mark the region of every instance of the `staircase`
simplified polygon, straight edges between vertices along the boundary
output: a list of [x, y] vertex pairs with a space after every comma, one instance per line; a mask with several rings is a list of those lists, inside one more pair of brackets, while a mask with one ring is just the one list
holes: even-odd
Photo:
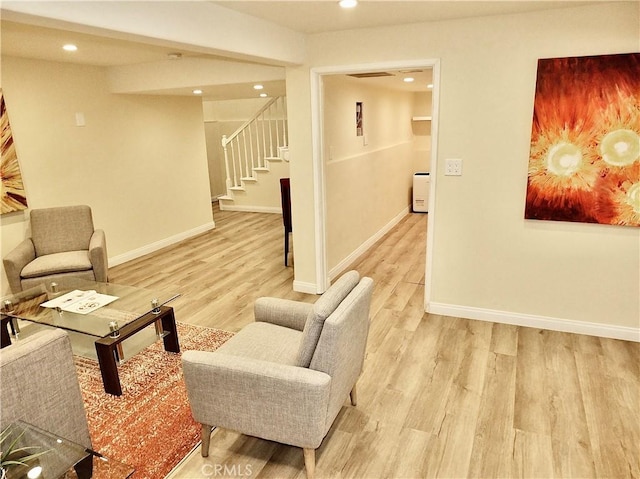
[[279, 178], [289, 177], [288, 136], [288, 129], [285, 97], [277, 97], [270, 100], [247, 121], [231, 135], [222, 137], [226, 175], [226, 195], [218, 197], [221, 210], [269, 212], [281, 213]]

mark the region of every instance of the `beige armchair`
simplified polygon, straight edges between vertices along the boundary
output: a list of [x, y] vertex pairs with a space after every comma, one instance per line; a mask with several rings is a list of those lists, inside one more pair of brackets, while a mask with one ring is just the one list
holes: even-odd
[[38, 332], [2, 349], [0, 355], [0, 379], [2, 386], [0, 390], [0, 429], [3, 430], [15, 421], [21, 420], [80, 444], [88, 448], [92, 447], [85, 409], [74, 363], [70, 340], [67, 333], [60, 329], [46, 329]]
[[349, 395], [354, 406], [356, 402], [356, 382], [362, 370], [369, 327], [369, 312], [374, 281], [366, 277], [361, 279], [355, 270], [344, 275], [313, 304], [273, 298], [260, 298], [255, 305], [255, 322], [248, 325], [215, 352], [185, 351], [182, 358], [184, 375], [193, 416], [202, 426], [202, 456], [207, 457], [212, 426], [218, 426], [265, 439], [303, 448], [307, 478], [314, 478], [315, 453]]
[[[16, 421], [22, 421], [83, 446], [89, 451], [93, 450], [88, 423], [68, 333], [60, 329], [45, 329], [18, 341], [2, 349], [0, 355], [0, 430], [4, 430]], [[73, 466], [79, 479], [92, 478], [93, 465], [92, 456], [88, 456]], [[56, 455], [46, 454], [39, 458], [39, 462], [47, 471], [47, 464], [52, 463], [59, 468], [60, 463]]]
[[106, 282], [108, 269], [106, 242], [104, 230], [94, 230], [91, 210], [89, 206], [81, 205], [32, 210], [30, 215], [31, 237], [26, 239], [7, 255], [3, 260], [5, 270], [12, 292], [16, 293], [45, 282], [55, 281], [67, 276], [73, 276], [95, 281]]

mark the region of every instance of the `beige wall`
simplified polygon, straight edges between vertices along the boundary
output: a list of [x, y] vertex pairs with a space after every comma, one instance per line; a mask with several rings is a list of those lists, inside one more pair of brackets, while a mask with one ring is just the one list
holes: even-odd
[[[639, 229], [569, 223], [524, 221], [523, 216], [536, 64], [538, 58], [640, 51], [639, 4], [619, 2], [518, 15], [501, 16], [312, 35], [307, 41], [308, 53], [305, 65], [290, 66], [303, 57], [300, 48], [286, 70], [289, 117], [296, 288], [310, 291], [323, 280], [318, 278], [315, 237], [322, 229], [313, 211], [320, 196], [315, 188], [313, 119], [312, 68], [436, 59], [440, 60], [439, 118], [437, 163], [431, 166], [436, 194], [433, 235], [430, 308], [469, 316], [475, 312], [502, 313], [506, 318], [523, 316], [636, 328], [640, 319], [640, 234]], [[64, 203], [89, 198], [95, 203], [97, 224], [115, 233], [109, 254], [118, 254], [211, 221], [199, 198], [208, 198], [206, 163], [201, 107], [188, 99], [172, 99], [160, 104], [151, 97], [107, 95], [101, 70], [68, 66], [28, 66], [14, 60], [3, 65], [3, 85], [12, 122], [23, 125], [18, 147], [31, 205], [37, 207], [53, 199]], [[2, 246], [5, 250], [25, 234], [24, 214], [2, 216]], [[445, 158], [463, 158], [463, 177], [443, 177]], [[111, 16], [109, 28], [139, 23], [157, 28], [158, 23]], [[88, 122], [84, 129], [68, 126], [77, 110], [84, 111]], [[257, 44], [248, 22], [243, 24], [244, 46]], [[102, 182], [91, 188], [82, 185], [98, 174]], [[216, 47], [230, 44], [228, 37], [216, 36]], [[48, 167], [44, 159], [54, 158], [57, 169]], [[150, 195], [151, 191], [161, 191], [162, 203]], [[87, 95], [88, 83], [101, 95]], [[176, 169], [176, 162], [184, 175], [166, 174]], [[97, 118], [101, 133], [92, 129]], [[139, 135], [149, 127], [154, 134]], [[77, 8], [63, 13], [77, 15]], [[210, 28], [198, 32], [207, 37]], [[12, 63], [23, 68], [8, 69]]]
[[[639, 4], [630, 2], [579, 7], [535, 13], [320, 34], [310, 37], [308, 65], [287, 70], [288, 107], [298, 135], [291, 134], [291, 150], [301, 162], [292, 166], [292, 183], [294, 231], [314, 232], [316, 228], [312, 196], [301, 191], [313, 191], [312, 141], [310, 68], [404, 60], [439, 59], [441, 63], [436, 199], [430, 307], [445, 311], [458, 311], [460, 315], [529, 316], [558, 322], [577, 321], [621, 328], [637, 328], [640, 320], [640, 229], [557, 222], [525, 221], [523, 217], [536, 67], [538, 58], [639, 51], [640, 47]], [[314, 281], [316, 274], [312, 243], [305, 249], [294, 235], [296, 258], [296, 281], [302, 284]], [[463, 158], [463, 177], [443, 177], [445, 158]]]
[[[413, 168], [413, 148], [412, 117], [414, 106], [414, 96], [412, 92], [395, 91], [370, 85], [357, 79], [342, 75], [326, 75], [323, 80], [325, 101], [323, 112], [325, 187], [326, 191], [327, 245], [328, 270], [332, 270], [395, 218], [407, 212], [411, 201], [411, 191]], [[363, 122], [364, 136], [356, 136], [355, 109], [356, 102], [363, 102]]]
[[[199, 98], [110, 94], [107, 89], [104, 70], [100, 68], [2, 57], [2, 83], [30, 208], [37, 208], [73, 204], [88, 204], [93, 208], [95, 226], [106, 230], [109, 258], [124, 257], [134, 251], [193, 232], [213, 227], [208, 178], [202, 105]], [[28, 211], [2, 216], [2, 252], [7, 252], [25, 237], [28, 224]], [[86, 127], [75, 127], [75, 112], [84, 113]], [[6, 285], [3, 271], [3, 292]]]

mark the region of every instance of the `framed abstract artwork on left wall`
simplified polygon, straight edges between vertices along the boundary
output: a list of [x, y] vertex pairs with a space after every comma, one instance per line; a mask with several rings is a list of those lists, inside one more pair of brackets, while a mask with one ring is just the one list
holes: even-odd
[[1, 134], [1, 163], [0, 168], [1, 180], [0, 213], [3, 214], [23, 210], [27, 208], [27, 203], [22, 176], [16, 152], [11, 128], [2, 90], [0, 88], [0, 112]]

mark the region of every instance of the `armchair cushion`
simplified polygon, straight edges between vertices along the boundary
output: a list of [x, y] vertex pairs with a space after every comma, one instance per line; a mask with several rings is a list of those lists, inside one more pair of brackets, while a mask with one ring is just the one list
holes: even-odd
[[50, 254], [38, 257], [24, 267], [21, 273], [22, 278], [31, 278], [54, 274], [78, 271], [85, 271], [93, 269], [89, 256], [88, 251], [70, 251], [66, 252]]
[[332, 285], [327, 290], [316, 302], [313, 307], [308, 316], [304, 327], [302, 341], [301, 341], [296, 364], [302, 367], [309, 367], [323, 328], [324, 322], [359, 282], [359, 275], [357, 271], [349, 271], [343, 275]]
[[92, 216], [90, 207], [85, 205], [31, 210], [30, 217], [33, 243], [38, 256], [67, 251], [88, 250], [90, 239], [94, 231]]
[[295, 365], [302, 333], [296, 330], [264, 322], [254, 322], [246, 326], [238, 333], [221, 346], [217, 351], [230, 355], [241, 356], [263, 361], [268, 361], [282, 364]]

